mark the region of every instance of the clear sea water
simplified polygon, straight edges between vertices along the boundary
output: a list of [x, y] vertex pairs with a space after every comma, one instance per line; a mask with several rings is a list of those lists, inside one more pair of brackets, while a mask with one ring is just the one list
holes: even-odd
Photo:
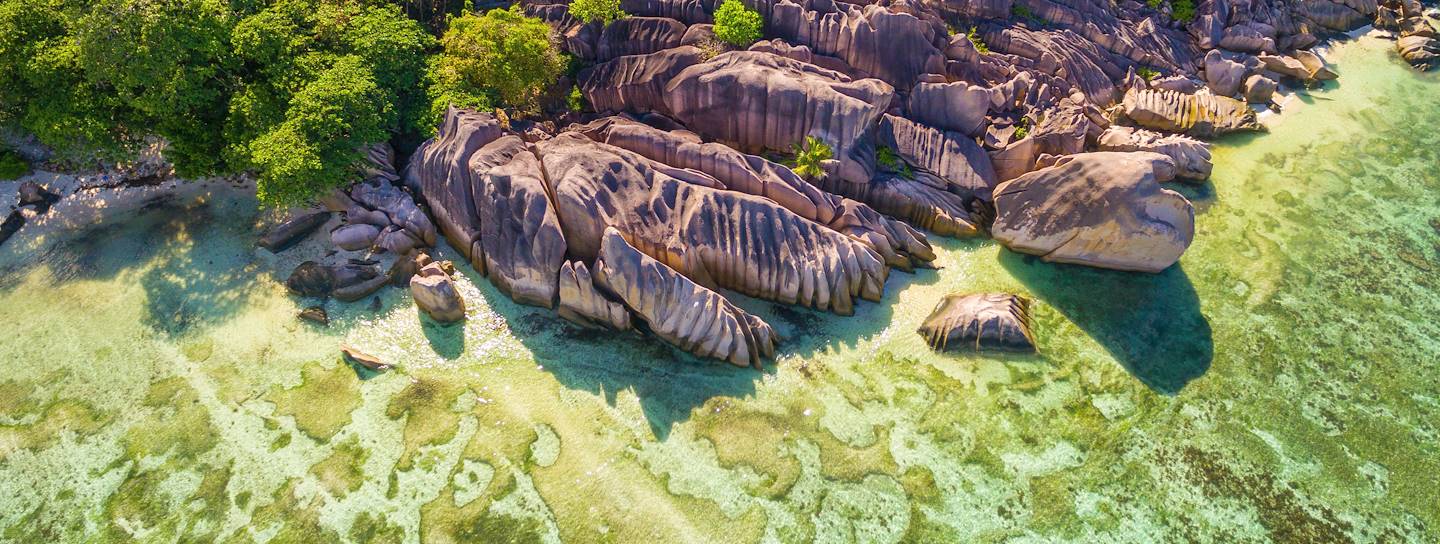
[[[742, 300], [787, 336], [777, 363], [763, 373], [682, 357], [652, 339], [577, 330], [546, 311], [515, 305], [465, 267], [469, 321], [448, 329], [422, 321], [403, 289], [387, 289], [379, 305], [329, 303], [330, 328], [300, 323], [294, 314], [312, 301], [291, 299], [279, 282], [297, 258], [255, 249], [256, 203], [224, 193], [172, 200], [46, 241], [17, 237], [0, 250], [0, 542], [1061, 542], [1440, 542], [1440, 76], [1413, 74], [1381, 40], [1366, 38], [1331, 51], [1343, 81], [1305, 94], [1266, 134], [1220, 142], [1213, 181], [1200, 188], [1180, 188], [1197, 203], [1197, 238], [1178, 266], [1154, 276], [1050, 265], [1007, 252], [989, 241], [937, 240], [941, 270], [892, 275], [885, 299], [845, 318]], [[913, 331], [942, 294], [999, 290], [1033, 296], [1039, 356], [932, 355]], [[361, 376], [336, 358], [339, 342], [348, 342], [399, 365], [389, 373]]]

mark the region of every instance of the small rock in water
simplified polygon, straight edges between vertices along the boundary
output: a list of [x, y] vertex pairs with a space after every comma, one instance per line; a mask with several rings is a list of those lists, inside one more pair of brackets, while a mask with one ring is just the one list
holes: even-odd
[[299, 314], [300, 319], [309, 321], [323, 325], [328, 325], [328, 315], [324, 308], [319, 306], [313, 306], [304, 309]]
[[926, 319], [917, 331], [933, 349], [940, 351], [969, 348], [978, 351], [994, 350], [1007, 351], [1034, 352], [1035, 347], [1028, 310], [1028, 301], [1015, 295], [982, 293], [966, 295], [954, 294], [946, 296]]
[[371, 312], [378, 312], [384, 307], [380, 298], [377, 296], [372, 298], [372, 301], [369, 307]]
[[334, 270], [313, 261], [306, 261], [297, 266], [286, 281], [287, 288], [293, 293], [300, 296], [315, 297], [328, 296], [335, 288], [337, 279]]
[[465, 304], [450, 276], [446, 273], [443, 263], [448, 261], [441, 262], [433, 262], [423, 267], [410, 281], [410, 288], [416, 305], [437, 322], [452, 323], [465, 319]]
[[378, 358], [363, 352], [347, 344], [342, 344], [340, 348], [342, 355], [347, 362], [360, 366], [373, 371], [384, 371], [389, 370], [391, 366], [382, 362]]
[[258, 245], [272, 252], [279, 253], [301, 241], [312, 232], [329, 220], [330, 216], [329, 212], [314, 212], [293, 217], [274, 227], [259, 240]]

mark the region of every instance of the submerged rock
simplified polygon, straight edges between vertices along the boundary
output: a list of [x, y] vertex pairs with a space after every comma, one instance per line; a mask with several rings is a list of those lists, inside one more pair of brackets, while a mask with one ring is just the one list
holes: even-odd
[[303, 320], [313, 322], [322, 325], [328, 325], [329, 321], [328, 314], [324, 308], [320, 306], [312, 306], [306, 308], [299, 313], [298, 317]]
[[295, 216], [270, 229], [267, 233], [260, 238], [258, 245], [274, 253], [282, 252], [302, 240], [311, 233], [330, 219], [330, 213], [322, 211], [320, 212], [308, 213]]
[[995, 196], [996, 218], [991, 230], [995, 239], [1014, 251], [1041, 256], [1044, 261], [1079, 264], [1121, 270], [1158, 272], [1175, 263], [1194, 237], [1194, 209], [1185, 197], [1158, 184], [1173, 178], [1177, 167], [1169, 157], [1155, 153], [1096, 152], [1063, 157], [1054, 166], [1041, 169], [1000, 185]]
[[312, 261], [305, 261], [295, 268], [285, 282], [288, 289], [296, 295], [307, 297], [321, 297], [328, 296], [336, 286], [336, 274], [331, 268]]
[[423, 266], [410, 280], [409, 287], [414, 299], [416, 306], [436, 321], [442, 323], [452, 323], [465, 319], [465, 304], [457, 289], [453, 280], [438, 261]]
[[967, 349], [977, 351], [989, 350], [1031, 352], [1035, 351], [1035, 340], [1030, 326], [1029, 301], [1016, 295], [980, 293], [967, 295], [953, 294], [944, 297], [917, 331], [932, 349], [939, 351]]

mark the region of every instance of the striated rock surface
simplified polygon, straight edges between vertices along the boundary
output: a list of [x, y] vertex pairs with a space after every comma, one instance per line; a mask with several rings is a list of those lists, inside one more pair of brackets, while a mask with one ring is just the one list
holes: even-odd
[[666, 86], [681, 71], [700, 62], [704, 58], [700, 49], [687, 45], [644, 55], [623, 56], [581, 71], [577, 77], [581, 92], [592, 107], [599, 112], [614, 112], [629, 111], [666, 113], [670, 110], [667, 105], [668, 93]]
[[969, 136], [978, 135], [981, 131], [990, 106], [991, 92], [987, 89], [962, 82], [952, 83], [922, 83], [915, 86], [909, 96], [906, 109], [908, 118], [938, 129], [957, 132]]
[[1188, 134], [1194, 136], [1205, 137], [1240, 131], [1258, 130], [1262, 128], [1257, 121], [1255, 112], [1243, 102], [1231, 98], [1211, 95], [1187, 95], [1170, 91], [1144, 90], [1132, 90], [1126, 94], [1123, 104], [1123, 114], [1138, 125], [1155, 130]]
[[716, 293], [690, 280], [685, 276], [631, 246], [616, 228], [607, 228], [603, 233], [594, 275], [596, 284], [618, 298], [658, 336], [684, 350], [697, 355], [725, 360], [735, 365], [761, 368], [763, 358], [773, 357], [777, 338], [771, 327], [762, 320], [741, 310]]
[[873, 171], [871, 160], [864, 156], [863, 137], [889, 105], [894, 91], [889, 85], [874, 79], [854, 80], [843, 74], [774, 54], [752, 51], [739, 51], [722, 54], [709, 61], [685, 68], [665, 88], [665, 101], [671, 116], [703, 135], [750, 151], [769, 150], [788, 151], [807, 136], [816, 136], [830, 144], [841, 163], [839, 174], [842, 179], [855, 183], [867, 183]]
[[1213, 169], [1209, 144], [1192, 138], [1178, 135], [1168, 135], [1132, 127], [1112, 126], [1101, 135], [1097, 146], [1099, 150], [1120, 152], [1143, 151], [1158, 153], [1168, 156], [1176, 164], [1176, 178], [1198, 181], [1208, 179]]
[[1028, 301], [1018, 296], [1006, 294], [981, 293], [968, 295], [952, 294], [944, 297], [922, 324], [917, 331], [932, 349], [939, 351], [956, 350], [984, 351], [989, 350], [1031, 352], [1035, 351], [1034, 335], [1031, 330]]
[[639, 122], [620, 117], [609, 117], [578, 128], [593, 139], [637, 153], [649, 159], [675, 167], [702, 171], [712, 176], [728, 189], [766, 198], [805, 218], [862, 241], [883, 256], [888, 265], [908, 269], [933, 261], [935, 256], [924, 236], [907, 225], [883, 216], [865, 204], [822, 191], [784, 166], [754, 155], [744, 154], [718, 143], [703, 143], [692, 133], [661, 130]]
[[599, 36], [596, 49], [596, 60], [604, 61], [627, 55], [644, 55], [679, 46], [687, 30], [686, 25], [674, 19], [659, 17], [626, 17], [604, 26]]
[[878, 5], [859, 6], [842, 3], [828, 3], [829, 11], [813, 10], [789, 0], [782, 0], [774, 3], [756, 3], [762, 14], [768, 14], [767, 31], [789, 42], [808, 46], [817, 54], [837, 57], [853, 68], [877, 78], [897, 88], [908, 89], [915, 84], [920, 74], [944, 73], [944, 56], [935, 44], [937, 35], [943, 35], [944, 24], [923, 20], [910, 13], [894, 11]]
[[[879, 299], [888, 270], [878, 254], [863, 243], [805, 219], [767, 199], [715, 188], [719, 183], [701, 172], [672, 169], [623, 149], [591, 140], [578, 133], [565, 133], [537, 145], [571, 257], [589, 262], [598, 254], [603, 231], [610, 226], [619, 229], [634, 246], [702, 285], [729, 289], [759, 298], [847, 314], [853, 313], [854, 298]], [[699, 184], [685, 178], [709, 178], [711, 184]]]
[[894, 150], [908, 163], [921, 169], [918, 179], [934, 179], [932, 186], [959, 195], [965, 202], [974, 197], [988, 201], [997, 182], [996, 175], [989, 156], [973, 139], [962, 134], [929, 128], [904, 118], [886, 114], [877, 125], [877, 142]]
[[582, 326], [594, 328], [606, 328], [624, 331], [632, 328], [631, 315], [622, 304], [612, 301], [597, 290], [590, 271], [584, 262], [567, 261], [562, 267], [559, 274], [559, 304], [556, 310], [561, 317]]
[[991, 230], [995, 239], [1015, 251], [1042, 256], [1045, 261], [1077, 264], [1122, 270], [1158, 272], [1175, 263], [1194, 238], [1194, 211], [1190, 202], [1181, 194], [1160, 187], [1159, 183], [1174, 178], [1176, 167], [1171, 158], [1155, 153], [1096, 152], [1061, 158], [1054, 166], [1041, 169], [1000, 185], [995, 192], [996, 218]]

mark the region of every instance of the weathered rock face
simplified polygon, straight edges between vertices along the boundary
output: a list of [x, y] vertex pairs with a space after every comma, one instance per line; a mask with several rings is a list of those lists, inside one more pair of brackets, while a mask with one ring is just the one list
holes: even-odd
[[1134, 153], [1097, 152], [1063, 157], [1052, 167], [1041, 169], [1000, 185], [995, 194], [996, 218], [991, 230], [995, 239], [1015, 251], [1041, 256], [1046, 261], [1078, 264], [1122, 270], [1158, 272], [1175, 263], [1194, 237], [1194, 209], [1188, 200], [1177, 192], [1161, 188], [1159, 183], [1175, 177], [1175, 162], [1162, 154], [1140, 152]]
[[407, 185], [419, 188], [452, 245], [468, 258], [473, 266], [518, 302], [550, 308], [555, 305], [557, 275], [564, 260], [566, 244], [558, 218], [548, 198], [537, 159], [526, 142], [514, 135], [503, 136], [492, 116], [460, 110], [450, 110], [437, 137], [418, 148], [406, 172]]
[[1035, 341], [1030, 325], [1028, 301], [1015, 295], [982, 293], [968, 295], [952, 294], [943, 298], [917, 331], [925, 339], [932, 349], [939, 351], [958, 350], [984, 351], [989, 350], [1031, 352], [1035, 351]]
[[900, 89], [910, 89], [920, 74], [944, 73], [944, 56], [934, 44], [944, 28], [909, 13], [893, 11], [878, 5], [857, 6], [843, 3], [827, 3], [834, 7], [827, 11], [812, 10], [789, 0], [771, 3], [758, 3], [757, 7], [768, 16], [768, 31], [787, 41], [808, 46], [816, 53], [840, 58], [850, 66]]
[[883, 216], [865, 204], [824, 192], [795, 174], [788, 168], [757, 156], [744, 154], [721, 144], [701, 142], [693, 133], [664, 131], [639, 122], [620, 117], [611, 117], [596, 121], [578, 129], [593, 139], [637, 153], [647, 158], [673, 167], [698, 170], [711, 175], [728, 189], [766, 198], [805, 218], [864, 242], [881, 255], [888, 265], [908, 269], [934, 260], [934, 254], [923, 235], [906, 225]]
[[[272, 252], [282, 252], [302, 240], [311, 233], [330, 219], [330, 212], [313, 212], [300, 214], [290, 218], [272, 228], [260, 238], [258, 245]], [[22, 196], [22, 204], [25, 203]]]
[[1169, 91], [1143, 90], [1132, 90], [1126, 94], [1123, 104], [1123, 111], [1126, 117], [1143, 127], [1166, 132], [1182, 133], [1202, 137], [1214, 136], [1232, 132], [1261, 129], [1254, 112], [1243, 102], [1231, 98], [1211, 95], [1187, 95]]
[[597, 43], [596, 52], [597, 60], [604, 61], [627, 55], [644, 55], [679, 46], [687, 28], [682, 22], [673, 19], [660, 17], [626, 17], [604, 26]]
[[608, 228], [603, 232], [595, 273], [595, 283], [624, 302], [657, 336], [691, 353], [728, 361], [734, 365], [761, 368], [763, 358], [773, 357], [777, 338], [771, 327], [762, 320], [741, 310], [716, 293], [699, 285], [662, 263], [631, 246], [616, 228]]
[[577, 76], [581, 92], [597, 112], [612, 112], [631, 111], [668, 113], [666, 85], [683, 70], [700, 62], [703, 57], [701, 50], [693, 46], [682, 46], [645, 55], [623, 56], [581, 71]]
[[1240, 89], [1246, 78], [1254, 70], [1242, 63], [1227, 58], [1218, 50], [1212, 50], [1205, 56], [1204, 63], [1207, 85], [1214, 94], [1227, 97], [1235, 95]]
[[873, 170], [864, 153], [862, 138], [889, 105], [894, 91], [889, 85], [874, 79], [852, 80], [843, 74], [772, 54], [750, 51], [724, 53], [709, 61], [686, 68], [665, 86], [664, 99], [671, 116], [705, 136], [752, 151], [765, 149], [787, 151], [808, 136], [817, 136], [831, 145], [841, 163], [838, 176], [855, 184], [868, 182]]
[[465, 319], [465, 304], [457, 289], [453, 280], [446, 272], [440, 262], [433, 262], [421, 268], [419, 272], [410, 279], [409, 287], [417, 307], [436, 321], [442, 323], [452, 323]]
[[1250, 103], [1267, 104], [1271, 102], [1274, 94], [1278, 88], [1278, 83], [1274, 80], [1260, 74], [1256, 74], [1249, 77], [1246, 81], [1243, 87], [1243, 95], [1246, 101]]
[[903, 118], [887, 114], [883, 116], [877, 128], [877, 142], [894, 150], [908, 163], [921, 169], [918, 179], [936, 181], [931, 185], [960, 196], [965, 201], [974, 198], [989, 201], [997, 179], [989, 157], [973, 139], [959, 133], [942, 131], [924, 126]]
[[333, 244], [341, 249], [349, 251], [358, 251], [368, 249], [373, 245], [380, 234], [380, 229], [372, 225], [364, 224], [350, 224], [341, 227], [331, 232], [330, 237]]
[[567, 261], [562, 267], [559, 274], [559, 303], [557, 311], [561, 317], [582, 326], [594, 328], [606, 328], [624, 331], [632, 328], [631, 315], [622, 304], [610, 300], [596, 289], [590, 270], [583, 262]]
[[589, 261], [599, 253], [602, 232], [609, 226], [621, 230], [633, 245], [702, 285], [727, 288], [758, 298], [851, 314], [855, 297], [878, 300], [888, 271], [878, 255], [863, 243], [805, 219], [766, 199], [718, 189], [724, 185], [703, 173], [670, 168], [623, 149], [595, 142], [577, 133], [566, 133], [537, 145], [571, 257]]
[[1098, 149], [1102, 151], [1115, 151], [1120, 152], [1143, 151], [1159, 153], [1170, 157], [1176, 166], [1176, 176], [1182, 179], [1198, 181], [1208, 179], [1212, 171], [1211, 154], [1207, 143], [1180, 135], [1168, 135], [1131, 127], [1112, 126], [1099, 137]]
[[990, 91], [982, 87], [970, 85], [964, 82], [942, 84], [928, 83], [918, 84], [912, 89], [907, 102], [907, 114], [909, 118], [938, 129], [956, 132], [970, 136], [977, 136], [981, 131], [990, 105], [991, 95]]

